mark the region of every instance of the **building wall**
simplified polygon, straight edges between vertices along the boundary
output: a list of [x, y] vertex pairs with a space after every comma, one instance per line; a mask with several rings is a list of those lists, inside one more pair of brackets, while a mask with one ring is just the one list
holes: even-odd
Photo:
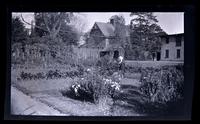
[[[184, 61], [184, 37], [181, 38], [181, 46], [176, 46], [176, 37], [174, 36], [169, 36], [169, 42], [170, 43], [166, 44], [166, 38], [162, 38], [161, 54], [161, 60], [166, 61], [166, 60], [169, 61]], [[169, 52], [169, 57], [167, 58], [165, 58], [165, 53], [168, 48]], [[177, 58], [177, 49], [180, 49], [180, 58]]]

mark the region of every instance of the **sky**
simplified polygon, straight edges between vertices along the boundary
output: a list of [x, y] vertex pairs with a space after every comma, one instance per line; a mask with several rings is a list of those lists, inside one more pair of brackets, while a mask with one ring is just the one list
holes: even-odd
[[[168, 34], [184, 33], [184, 13], [182, 12], [155, 12], [154, 15], [157, 16], [158, 22], [157, 24], [160, 25], [163, 30]], [[82, 20], [84, 24], [85, 22], [85, 27], [83, 28], [84, 32], [85, 32], [91, 29], [95, 22], [108, 22], [110, 17], [114, 15], [123, 15], [125, 19], [126, 24], [129, 24], [131, 19], [134, 17], [130, 17], [130, 13], [128, 12], [79, 12], [81, 13], [76, 13], [74, 14], [81, 18], [81, 22]], [[34, 13], [22, 13], [23, 16], [26, 21], [29, 22], [34, 19], [33, 14]], [[13, 16], [17, 16], [21, 15], [21, 13], [13, 13]], [[30, 28], [30, 25], [24, 25], [28, 28]]]

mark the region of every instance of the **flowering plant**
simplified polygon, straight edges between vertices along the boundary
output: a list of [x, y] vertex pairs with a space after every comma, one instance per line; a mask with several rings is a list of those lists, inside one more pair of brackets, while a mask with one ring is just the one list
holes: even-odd
[[92, 72], [94, 73], [89, 73], [85, 74], [82, 78], [80, 78], [71, 86], [71, 90], [73, 91], [75, 95], [79, 97], [90, 96], [90, 98], [92, 98], [95, 103], [98, 103], [99, 99], [99, 98], [106, 97], [104, 96], [113, 98], [115, 94], [115, 93], [120, 91], [120, 81], [121, 79], [115, 75], [114, 74], [111, 78], [105, 77], [101, 75], [97, 72]]
[[183, 87], [184, 82], [184, 78], [182, 66], [164, 66], [160, 68], [146, 68], [142, 70], [141, 82], [142, 84], [140, 88], [140, 89], [142, 92], [144, 94], [149, 97], [149, 99], [153, 102], [165, 103], [173, 101], [176, 101], [183, 98], [183, 94], [184, 86]]

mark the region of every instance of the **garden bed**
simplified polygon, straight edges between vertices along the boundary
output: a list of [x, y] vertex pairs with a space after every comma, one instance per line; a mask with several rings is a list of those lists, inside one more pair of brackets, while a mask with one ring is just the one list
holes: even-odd
[[[13, 69], [11, 73], [11, 77], [12, 85], [20, 89], [25, 93], [33, 97], [38, 99], [42, 102], [48, 105], [52, 106], [56, 109], [63, 112], [63, 113], [75, 116], [130, 116], [153, 115], [164, 115], [169, 114], [175, 110], [176, 106], [181, 104], [182, 99], [179, 99], [180, 93], [178, 96], [179, 91], [173, 90], [168, 91], [165, 87], [174, 88], [176, 89], [176, 86], [183, 86], [183, 68], [182, 66], [152, 67], [137, 67], [127, 68], [126, 71], [128, 78], [125, 76], [121, 76], [122, 73], [117, 71], [116, 70], [115, 66], [110, 66], [113, 64], [101, 68], [95, 67], [80, 69], [63, 70], [55, 69], [43, 69], [32, 70], [26, 69], [20, 70]], [[37, 78], [39, 73], [43, 73], [44, 78]], [[28, 78], [20, 78], [23, 72]], [[69, 76], [69, 72], [77, 72], [73, 76]], [[163, 96], [156, 96], [157, 91]], [[177, 102], [169, 98], [178, 99]], [[167, 97], [171, 94], [174, 97]], [[63, 76], [63, 75], [67, 73], [67, 76]], [[163, 84], [161, 85], [154, 85], [156, 84]], [[167, 98], [167, 101], [163, 100]], [[36, 76], [36, 78], [32, 77]]]

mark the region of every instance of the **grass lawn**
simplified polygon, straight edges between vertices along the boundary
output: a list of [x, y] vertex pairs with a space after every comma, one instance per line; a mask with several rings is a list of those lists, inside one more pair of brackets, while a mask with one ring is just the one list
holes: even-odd
[[[61, 113], [66, 115], [79, 116], [102, 116], [106, 115], [117, 116], [138, 116], [142, 115], [142, 114], [135, 112], [134, 108], [135, 106], [128, 103], [122, 99], [118, 99], [118, 97], [115, 101], [115, 103], [112, 107], [111, 112], [108, 106], [103, 104], [104, 103], [96, 104], [98, 105], [89, 102], [76, 100], [65, 96], [64, 97], [60, 90], [68, 89], [74, 79], [69, 78], [57, 79], [51, 79], [45, 80], [47, 79], [29, 80], [18, 80], [16, 79], [19, 75], [21, 71], [19, 70], [12, 70], [11, 76], [12, 86], [13, 86], [21, 91], [27, 95], [38, 100], [43, 103], [53, 108]], [[123, 79], [124, 85], [131, 84], [137, 86], [140, 84], [136, 81], [138, 80], [133, 80], [126, 78], [127, 79]], [[34, 72], [34, 70], [27, 70], [30, 72]], [[35, 72], [38, 72], [43, 70], [35, 70]], [[108, 111], [104, 109], [109, 109]]]
[[[55, 112], [55, 115], [59, 115], [82, 116], [108, 116], [106, 115], [113, 116], [142, 116], [150, 114], [161, 114], [156, 110], [160, 111], [159, 110], [160, 105], [155, 105], [159, 107], [157, 108], [154, 107], [156, 106], [148, 103], [148, 98], [142, 94], [138, 88], [141, 84], [139, 81], [141, 74], [139, 73], [126, 73], [124, 77], [121, 82], [121, 87], [123, 92], [122, 92], [116, 97], [114, 97], [114, 104], [111, 106], [105, 105], [103, 101], [98, 104], [95, 104], [90, 102], [77, 100], [70, 97], [64, 95], [61, 91], [68, 89], [76, 78], [75, 79], [69, 78], [52, 79], [22, 80], [16, 80], [22, 70], [13, 69], [11, 73], [11, 85], [21, 91], [27, 96], [35, 99], [39, 101], [43, 105], [51, 107], [46, 110], [50, 111], [52, 108]], [[31, 70], [26, 70], [26, 72], [45, 72], [49, 70], [35, 69]], [[15, 99], [14, 103], [16, 102], [20, 106], [20, 99]], [[39, 111], [34, 113], [40, 113]], [[54, 112], [50, 112], [52, 115]], [[11, 94], [13, 94], [12, 92], [11, 90]], [[164, 110], [166, 109], [161, 108]]]
[[181, 61], [139, 61], [125, 60], [125, 64], [129, 66], [136, 67], [144, 67], [142, 68], [147, 67], [157, 67], [169, 65], [182, 65], [185, 63]]

